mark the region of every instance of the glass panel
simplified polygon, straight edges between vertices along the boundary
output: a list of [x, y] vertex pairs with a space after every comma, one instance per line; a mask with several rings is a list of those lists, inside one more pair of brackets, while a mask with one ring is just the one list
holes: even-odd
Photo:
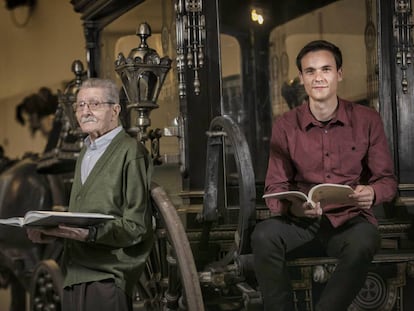
[[[220, 34], [222, 83], [223, 87], [222, 110], [222, 114], [231, 118], [239, 125], [242, 130], [246, 129], [245, 123], [247, 118], [245, 109], [243, 107], [242, 81], [241, 78], [241, 50], [237, 39], [230, 35]], [[221, 210], [220, 213], [225, 223], [237, 223], [237, 216], [232, 209], [239, 206], [238, 175], [234, 148], [228, 143], [225, 137], [223, 140], [223, 165], [225, 168], [223, 178], [224, 192], [224, 203], [226, 208]]]
[[239, 124], [242, 126], [246, 116], [245, 110], [243, 108], [243, 104], [241, 78], [241, 53], [240, 46], [235, 37], [223, 34], [220, 37], [221, 55], [222, 65], [223, 89], [222, 114], [229, 116]]
[[[115, 67], [114, 62], [119, 53], [123, 53], [126, 58], [131, 49], [138, 47], [140, 43], [140, 38], [135, 35], [137, 29], [140, 23], [147, 22], [151, 28], [152, 34], [147, 41], [149, 47], [157, 51], [160, 57], [167, 56], [173, 60], [175, 57], [175, 48], [173, 34], [175, 37], [175, 16], [171, 1], [163, 0], [150, 0], [144, 2], [128, 12], [105, 28], [102, 34], [102, 51], [101, 76], [115, 79], [121, 87], [121, 82], [115, 71]], [[172, 67], [165, 80], [157, 101], [159, 108], [151, 112], [151, 129], [159, 128], [162, 129], [175, 125], [175, 119], [179, 114], [179, 103], [175, 69], [172, 63]], [[162, 153], [173, 156], [178, 155], [178, 142], [176, 137], [163, 137], [161, 144]], [[130, 122], [133, 127], [136, 115], [133, 112]]]
[[276, 116], [301, 103], [299, 99], [304, 97], [303, 90], [298, 81], [298, 70], [295, 63], [295, 58], [299, 50], [309, 41], [319, 39], [330, 41], [337, 45], [342, 50], [343, 60], [344, 80], [339, 84], [338, 95], [344, 98], [377, 108], [378, 102], [377, 96], [378, 86], [378, 78], [375, 71], [377, 59], [376, 44], [376, 34], [375, 7], [372, 1], [347, 0], [334, 3], [291, 20], [284, 24], [276, 27], [271, 31], [269, 40], [271, 48], [270, 52], [271, 76], [271, 89], [273, 114]]
[[[131, 50], [138, 47], [142, 40], [135, 34], [139, 25], [144, 22], [150, 25], [152, 34], [147, 41], [148, 46], [157, 51], [160, 57], [168, 56], [172, 60], [176, 58], [175, 45], [175, 14], [172, 0], [148, 0], [138, 5], [103, 29], [101, 36], [102, 47], [101, 51], [100, 76], [115, 79], [120, 87], [122, 83], [115, 71], [115, 61], [119, 53], [123, 53], [126, 58]], [[176, 68], [173, 61], [171, 68], [166, 77], [157, 101], [158, 108], [153, 110], [150, 115], [151, 123], [147, 131], [160, 129], [164, 132], [160, 140], [159, 148], [164, 165], [155, 167], [154, 181], [162, 185], [172, 196], [172, 200], [179, 202], [179, 197], [175, 195], [181, 191], [181, 178], [178, 163], [179, 145], [177, 136], [165, 136], [176, 134], [176, 119], [179, 115], [179, 103]], [[138, 115], [136, 111], [131, 111], [127, 121], [131, 127], [135, 126]], [[147, 141], [147, 150], [152, 147]], [[151, 145], [157, 147], [157, 143], [155, 142]]]

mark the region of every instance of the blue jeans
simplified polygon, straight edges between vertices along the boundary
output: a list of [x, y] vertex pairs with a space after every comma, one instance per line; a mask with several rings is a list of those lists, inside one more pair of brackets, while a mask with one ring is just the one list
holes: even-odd
[[312, 221], [306, 220], [298, 222], [286, 217], [279, 217], [268, 219], [257, 224], [253, 233], [251, 243], [254, 256], [254, 267], [256, 276], [264, 301], [264, 311], [289, 311], [294, 310], [292, 289], [288, 272], [286, 266], [286, 260], [291, 253], [316, 239], [325, 251], [326, 255], [338, 258], [337, 267], [326, 285], [316, 306], [317, 311], [333, 310], [340, 311], [346, 311], [349, 306], [364, 284], [368, 271], [369, 266], [380, 245], [380, 237], [379, 232], [375, 226], [362, 217], [356, 217], [338, 228], [333, 228], [324, 216], [320, 221]]

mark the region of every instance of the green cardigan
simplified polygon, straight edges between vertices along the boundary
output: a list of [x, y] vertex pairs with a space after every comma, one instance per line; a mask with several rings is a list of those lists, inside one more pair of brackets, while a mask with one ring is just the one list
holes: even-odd
[[94, 167], [84, 184], [81, 183], [80, 170], [81, 162], [87, 148], [83, 148], [77, 161], [70, 199], [69, 212], [93, 212], [113, 215], [116, 218], [97, 227], [95, 241], [90, 243], [67, 239], [64, 245], [63, 267], [65, 275], [64, 286], [106, 279], [114, 279], [116, 284], [128, 294], [132, 296], [135, 285], [144, 268], [146, 259], [151, 249], [153, 240], [151, 204], [150, 195], [150, 185], [152, 166], [150, 158], [144, 146], [131, 137], [124, 130], [116, 135]]

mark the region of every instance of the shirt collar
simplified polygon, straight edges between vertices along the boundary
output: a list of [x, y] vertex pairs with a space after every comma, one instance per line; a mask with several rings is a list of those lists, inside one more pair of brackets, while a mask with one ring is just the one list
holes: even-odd
[[110, 143], [115, 136], [122, 130], [122, 126], [119, 126], [101, 136], [93, 141], [91, 140], [89, 134], [84, 140], [84, 142], [88, 149], [96, 150]]
[[[312, 127], [316, 126], [320, 126], [320, 122], [315, 119], [310, 110], [309, 103], [309, 101], [298, 107], [298, 115], [299, 123], [302, 129], [302, 130], [306, 130]], [[338, 98], [338, 106], [336, 116], [332, 119], [331, 124], [339, 123], [340, 124], [346, 125], [350, 124], [350, 119], [347, 113], [346, 108], [346, 103], [342, 99]]]

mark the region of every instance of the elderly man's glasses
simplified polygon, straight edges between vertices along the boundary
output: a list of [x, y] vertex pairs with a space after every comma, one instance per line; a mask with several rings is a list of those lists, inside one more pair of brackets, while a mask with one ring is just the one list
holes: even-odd
[[76, 112], [83, 111], [83, 110], [86, 106], [91, 111], [97, 111], [102, 110], [105, 104], [115, 104], [112, 102], [108, 102], [94, 101], [84, 102], [86, 101], [82, 101], [78, 102], [75, 102], [73, 105], [73, 110]]

